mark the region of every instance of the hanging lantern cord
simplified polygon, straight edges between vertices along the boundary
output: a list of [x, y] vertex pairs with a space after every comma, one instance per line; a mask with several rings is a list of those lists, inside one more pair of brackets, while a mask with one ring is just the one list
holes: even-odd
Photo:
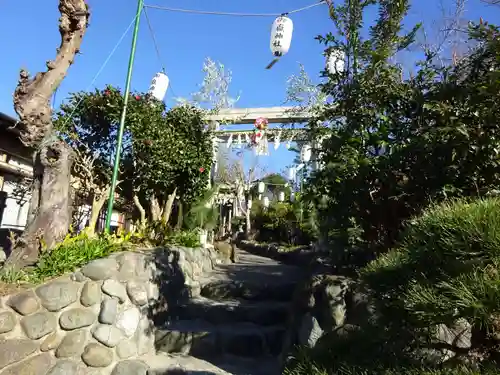
[[[158, 61], [161, 67], [161, 72], [165, 74], [166, 76], [166, 71], [164, 62], [162, 58], [155, 34], [150, 20], [147, 11], [147, 5], [144, 5], [143, 8], [144, 14], [153, 43], [156, 53]], [[169, 91], [170, 89], [174, 97], [176, 96], [171, 83], [170, 83], [168, 87]]]

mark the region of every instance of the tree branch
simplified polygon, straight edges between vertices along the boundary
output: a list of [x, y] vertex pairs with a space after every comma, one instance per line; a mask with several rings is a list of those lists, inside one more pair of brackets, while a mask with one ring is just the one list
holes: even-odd
[[87, 6], [84, 0], [59, 0], [59, 9], [61, 16], [59, 20], [59, 29], [61, 36], [61, 43], [54, 60], [47, 62], [47, 71], [37, 74], [33, 79], [26, 70], [22, 69], [20, 73], [19, 81], [14, 93], [14, 108], [21, 122], [26, 126], [26, 130], [22, 132], [21, 137], [24, 143], [31, 146], [37, 146], [44, 139], [51, 135], [52, 129], [52, 110], [50, 104], [52, 94], [66, 75], [67, 71], [80, 47], [85, 32], [87, 27], [90, 14]]

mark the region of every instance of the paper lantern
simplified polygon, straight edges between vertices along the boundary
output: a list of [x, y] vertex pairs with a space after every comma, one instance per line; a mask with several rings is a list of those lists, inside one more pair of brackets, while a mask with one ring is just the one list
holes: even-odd
[[310, 161], [312, 154], [312, 148], [310, 145], [306, 144], [301, 149], [301, 161], [306, 163]]
[[150, 87], [148, 91], [148, 94], [160, 101], [163, 101], [169, 86], [169, 79], [167, 75], [163, 73], [160, 72], [155, 75], [152, 80]]
[[296, 168], [294, 167], [292, 167], [288, 169], [288, 180], [293, 181], [291, 180], [295, 180], [296, 174]]
[[343, 51], [337, 50], [333, 50], [327, 55], [326, 62], [326, 70], [331, 74], [340, 73], [344, 71], [345, 63], [345, 55]]
[[290, 202], [292, 202], [292, 204], [295, 200], [295, 194], [293, 191], [290, 195]]
[[260, 194], [264, 193], [265, 189], [265, 185], [264, 182], [259, 182], [258, 185], [258, 193]]
[[285, 200], [285, 193], [281, 191], [282, 192], [279, 192], [278, 199], [281, 203], [282, 202]]
[[250, 209], [252, 208], [252, 203], [253, 203], [251, 199], [248, 199], [247, 202], [247, 208]]
[[267, 196], [263, 198], [263, 205], [265, 208], [269, 207], [269, 199]]
[[280, 57], [284, 55], [289, 51], [291, 43], [293, 31], [293, 23], [291, 19], [286, 16], [282, 15], [275, 20], [272, 25], [271, 32], [270, 44], [270, 48], [272, 52], [275, 57]]

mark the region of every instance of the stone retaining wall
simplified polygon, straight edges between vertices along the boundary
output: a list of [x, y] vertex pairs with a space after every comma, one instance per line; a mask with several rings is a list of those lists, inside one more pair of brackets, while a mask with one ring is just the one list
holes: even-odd
[[198, 294], [200, 289], [197, 280], [202, 273], [211, 270], [217, 260], [215, 251], [208, 249], [162, 248], [137, 252], [122, 252], [103, 259], [94, 260], [80, 270], [31, 289], [0, 298], [0, 375], [130, 375], [134, 375], [132, 366], [125, 365], [129, 361], [154, 352], [154, 326], [161, 323], [161, 313], [176, 299]]

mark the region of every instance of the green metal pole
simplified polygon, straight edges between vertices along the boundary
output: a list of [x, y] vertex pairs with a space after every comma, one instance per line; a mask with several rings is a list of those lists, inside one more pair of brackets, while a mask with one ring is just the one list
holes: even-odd
[[133, 31], [132, 43], [130, 53], [128, 68], [124, 93], [124, 99], [122, 111], [120, 119], [118, 136], [117, 137], [117, 143], [115, 159], [113, 169], [113, 173], [110, 190], [108, 201], [105, 229], [109, 234], [114, 201], [114, 198], [121, 156], [121, 152], [126, 115], [130, 88], [136, 49], [137, 40], [140, 22], [140, 18], [143, 8], [144, 0], [138, 0], [134, 30]]

